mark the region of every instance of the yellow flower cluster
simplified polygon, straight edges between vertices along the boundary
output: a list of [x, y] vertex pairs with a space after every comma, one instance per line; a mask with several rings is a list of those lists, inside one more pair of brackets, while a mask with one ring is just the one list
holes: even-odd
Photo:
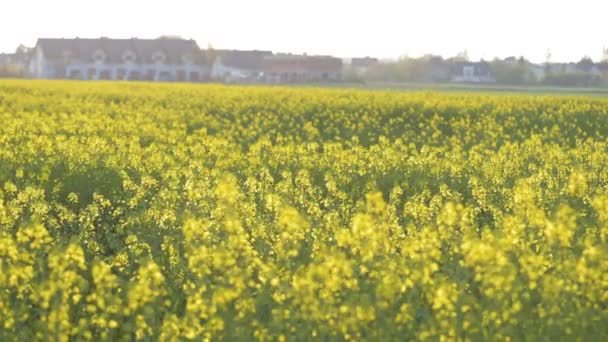
[[608, 340], [608, 100], [590, 97], [469, 94], [169, 84], [0, 81], [0, 340], [114, 341], [309, 340], [433, 341], [524, 340]]

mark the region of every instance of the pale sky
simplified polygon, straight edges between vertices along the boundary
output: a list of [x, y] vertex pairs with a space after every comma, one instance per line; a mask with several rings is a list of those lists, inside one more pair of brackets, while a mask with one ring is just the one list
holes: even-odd
[[383, 58], [395, 58], [403, 55], [418, 56], [428, 53], [439, 54], [449, 58], [466, 49], [471, 59], [502, 57], [523, 55], [536, 62], [544, 62], [547, 51], [551, 51], [552, 61], [577, 61], [585, 54], [599, 61], [604, 46], [608, 47], [608, 0], [602, 0], [364, 0], [308, 0], [302, 1], [280, 0], [164, 0], [131, 1], [127, 0], [3, 0], [0, 4], [0, 52], [12, 52], [20, 42], [32, 47], [38, 37], [90, 38], [104, 36], [112, 38], [155, 38], [160, 35], [169, 34], [195, 39], [202, 48], [210, 43], [216, 48], [241, 49], [264, 49], [280, 52], [319, 54], [331, 54], [339, 57], [372, 56]]

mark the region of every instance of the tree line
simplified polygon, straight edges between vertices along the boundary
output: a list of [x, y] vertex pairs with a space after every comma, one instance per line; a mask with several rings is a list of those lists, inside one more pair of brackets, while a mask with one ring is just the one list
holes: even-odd
[[586, 56], [576, 63], [551, 63], [535, 64], [522, 57], [510, 57], [503, 59], [496, 58], [490, 61], [483, 60], [476, 62], [469, 61], [465, 53], [453, 58], [444, 58], [440, 56], [428, 55], [419, 58], [407, 57], [402, 57], [396, 60], [378, 62], [370, 66], [363, 72], [349, 65], [345, 66], [344, 75], [344, 80], [350, 82], [403, 82], [426, 83], [443, 83], [450, 82], [458, 75], [462, 75], [464, 67], [470, 66], [488, 73], [497, 84], [512, 85], [539, 85], [562, 86], [608, 86], [608, 59], [598, 63]]

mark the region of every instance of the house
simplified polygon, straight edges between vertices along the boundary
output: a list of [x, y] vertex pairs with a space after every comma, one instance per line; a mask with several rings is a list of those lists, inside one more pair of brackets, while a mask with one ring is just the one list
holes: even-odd
[[2, 53], [0, 55], [0, 77], [14, 77], [19, 74], [18, 70], [16, 68], [14, 62], [14, 58], [15, 60], [14, 54], [10, 54]]
[[479, 62], [454, 62], [452, 69], [452, 82], [461, 83], [496, 83], [496, 80], [492, 74], [490, 64], [486, 62], [483, 61]]
[[331, 56], [314, 56], [286, 54], [278, 54], [264, 58], [264, 77], [267, 82], [274, 83], [293, 83], [304, 82], [327, 81], [337, 81], [341, 80], [342, 72], [342, 60]]
[[603, 61], [603, 62], [597, 64], [598, 69], [601, 74], [601, 85], [606, 86], [608, 86], [608, 63], [607, 61]]
[[252, 50], [248, 51], [238, 50], [219, 50], [214, 52], [215, 56], [211, 70], [211, 78], [218, 81], [231, 82], [259, 81], [263, 73], [263, 62], [264, 58], [272, 55], [272, 51], [264, 51]]
[[0, 53], [0, 69], [4, 69], [3, 70], [10, 67], [11, 66], [15, 63], [15, 54], [9, 53]]
[[376, 58], [366, 57], [362, 57], [364, 58], [352, 58], [351, 61], [351, 66], [356, 75], [361, 76], [365, 75], [370, 67], [379, 63], [379, 60]]
[[14, 54], [6, 53], [0, 53], [0, 65], [6, 65], [12, 62], [14, 58]]
[[569, 63], [552, 63], [548, 64], [550, 72], [555, 73], [576, 73], [580, 71], [576, 63], [571, 62]]
[[29, 64], [29, 72], [32, 77], [46, 79], [116, 80], [180, 81], [202, 81], [208, 77], [209, 68], [203, 54], [195, 41], [176, 38], [142, 39], [111, 39], [107, 38], [89, 39], [39, 39], [34, 49], [33, 55]]
[[21, 49], [14, 53], [0, 53], [0, 77], [21, 77], [25, 76], [29, 62], [30, 56], [29, 50], [25, 47]]
[[545, 76], [547, 71], [547, 67], [546, 64], [536, 64], [530, 63], [528, 66], [529, 71], [533, 76], [536, 81], [541, 81]]
[[511, 65], [515, 65], [519, 63], [520, 61], [521, 60], [514, 56], [511, 56], [506, 58], [502, 61], [504, 62]]

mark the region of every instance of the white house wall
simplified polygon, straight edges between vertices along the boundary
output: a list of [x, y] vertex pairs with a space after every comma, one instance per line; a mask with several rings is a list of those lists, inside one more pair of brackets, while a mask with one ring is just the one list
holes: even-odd
[[[153, 81], [165, 80], [161, 75], [167, 74], [166, 80], [177, 80], [180, 71], [184, 71], [184, 81], [191, 81], [191, 73], [198, 73], [199, 81], [208, 77], [209, 69], [205, 66], [194, 64], [136, 64], [132, 63], [108, 64], [101, 62], [82, 63], [77, 61], [69, 63], [65, 67], [65, 72], [59, 72], [57, 71], [64, 68], [58, 68], [55, 64], [45, 58], [42, 49], [36, 48], [35, 56], [30, 64], [30, 70], [31, 74], [34, 78], [49, 79], [58, 79], [71, 78], [72, 72], [79, 72], [79, 79], [85, 79], [97, 80], [101, 78], [102, 73], [109, 72], [109, 79], [114, 80], [118, 79], [119, 70], [124, 70], [124, 76], [120, 80], [126, 80], [134, 72], [139, 73], [139, 79], [141, 80], [146, 78], [150, 70], [154, 71]], [[89, 70], [94, 70], [91, 78], [89, 78]]]
[[491, 76], [484, 76], [464, 75], [460, 75], [452, 77], [452, 82], [459, 83], [494, 83], [497, 81]]
[[238, 80], [255, 78], [261, 76], [262, 72], [257, 70], [244, 69], [228, 66], [222, 63], [220, 57], [213, 65], [210, 72], [211, 78], [216, 80], [233, 81], [238, 81]]
[[184, 81], [191, 81], [191, 73], [199, 73], [199, 81], [207, 77], [208, 72], [208, 68], [197, 65], [178, 65], [156, 64], [110, 64], [88, 63], [73, 63], [66, 66], [66, 73], [60, 78], [69, 78], [75, 70], [80, 73], [80, 79], [89, 79], [89, 70], [93, 69], [94, 73], [90, 80], [99, 80], [103, 72], [108, 72], [110, 80], [119, 80], [118, 76], [119, 71], [124, 71], [124, 75], [120, 80], [127, 80], [132, 73], [138, 73], [140, 80], [145, 79], [151, 69], [154, 73], [153, 80], [157, 81], [165, 80], [162, 76], [164, 73], [168, 74], [167, 80], [177, 80], [180, 71], [184, 71]]
[[29, 71], [31, 76], [35, 78], [45, 78], [45, 71], [46, 69], [45, 64], [45, 60], [43, 52], [38, 46], [34, 53], [34, 57], [30, 60]]

